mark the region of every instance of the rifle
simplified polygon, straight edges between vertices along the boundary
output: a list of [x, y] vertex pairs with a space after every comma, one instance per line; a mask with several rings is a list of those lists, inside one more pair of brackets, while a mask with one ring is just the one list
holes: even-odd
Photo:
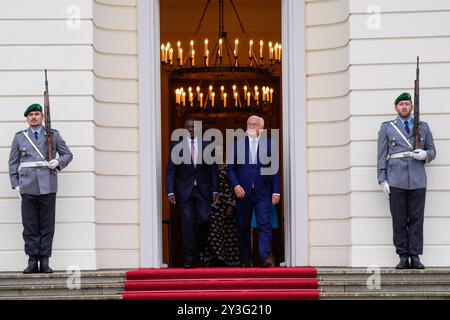
[[47, 69], [45, 69], [45, 84], [44, 99], [44, 103], [45, 125], [45, 133], [47, 141], [48, 149], [48, 161], [50, 161], [53, 159], [52, 148], [52, 137], [53, 133], [51, 129], [51, 119], [50, 114], [49, 95], [48, 86], [47, 73]]
[[414, 129], [415, 145], [415, 149], [419, 149], [421, 148], [420, 139], [419, 124], [420, 118], [420, 112], [419, 105], [420, 107], [419, 98], [419, 56], [417, 56], [416, 78], [415, 82], [414, 83], [414, 126], [413, 131]]

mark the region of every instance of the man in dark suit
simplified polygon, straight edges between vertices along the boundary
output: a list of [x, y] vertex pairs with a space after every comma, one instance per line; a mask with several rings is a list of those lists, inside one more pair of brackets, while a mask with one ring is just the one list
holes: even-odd
[[[196, 263], [199, 259], [199, 254], [205, 250], [207, 242], [209, 216], [210, 212], [211, 198], [216, 203], [218, 200], [218, 171], [216, 163], [209, 165], [203, 162], [198, 149], [202, 148], [201, 155], [209, 143], [205, 141], [200, 141], [201, 131], [197, 134], [194, 129], [194, 120], [187, 120], [185, 123], [185, 128], [189, 133], [179, 142], [172, 143], [168, 163], [166, 177], [166, 189], [170, 203], [174, 205], [178, 203], [178, 208], [181, 215], [182, 225], [182, 237], [185, 259], [185, 268], [193, 268]], [[179, 152], [172, 152], [175, 147], [179, 148]], [[174, 161], [182, 159], [182, 161]]]
[[[259, 240], [258, 238], [259, 257], [262, 263], [261, 267], [270, 267], [274, 266], [274, 258], [271, 252], [272, 241], [271, 208], [272, 204], [277, 204], [280, 199], [280, 177], [278, 167], [275, 173], [267, 174], [261, 170], [271, 165], [267, 164], [262, 164], [261, 159], [262, 154], [260, 150], [267, 150], [267, 156], [272, 157], [272, 145], [271, 140], [260, 135], [264, 127], [264, 120], [257, 116], [251, 116], [247, 122], [247, 135], [244, 141], [236, 141], [234, 145], [234, 158], [227, 167], [228, 177], [237, 197], [236, 205], [237, 211], [237, 224], [241, 267], [251, 267], [251, 219], [253, 208], [255, 208], [255, 214], [258, 227]], [[239, 153], [244, 150], [238, 150], [238, 146], [245, 146], [243, 161], [239, 161]]]

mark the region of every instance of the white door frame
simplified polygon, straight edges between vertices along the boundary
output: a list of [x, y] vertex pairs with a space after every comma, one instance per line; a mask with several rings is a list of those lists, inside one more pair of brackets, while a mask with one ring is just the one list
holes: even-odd
[[[307, 160], [306, 141], [305, 44], [304, 1], [294, 0], [282, 0], [283, 85], [283, 126], [284, 192], [283, 196], [285, 209], [285, 254], [287, 266], [304, 266], [308, 264]], [[140, 268], [162, 268], [162, 218], [161, 187], [162, 183], [161, 134], [161, 112], [160, 48], [160, 11], [159, 0], [138, 0], [138, 39], [140, 118]]]
[[138, 0], [137, 10], [138, 14], [138, 27], [139, 91], [140, 128], [139, 132], [140, 144], [140, 262], [140, 268], [160, 268], [162, 264], [162, 219], [161, 188], [162, 182], [161, 173], [162, 169], [161, 160], [161, 88], [159, 46], [160, 41], [159, 6], [159, 0]]
[[308, 231], [309, 221], [308, 216], [307, 175], [306, 110], [305, 31], [305, 1], [291, 0], [282, 0], [282, 41], [283, 45], [282, 82], [283, 104], [282, 110], [283, 126], [284, 201], [285, 215], [285, 254], [287, 266], [306, 266], [309, 262], [309, 238]]

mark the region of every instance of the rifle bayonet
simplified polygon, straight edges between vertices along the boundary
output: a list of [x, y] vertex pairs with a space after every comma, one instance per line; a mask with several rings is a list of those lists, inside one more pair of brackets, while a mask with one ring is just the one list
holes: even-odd
[[414, 83], [414, 127], [415, 145], [415, 149], [419, 149], [421, 148], [419, 127], [420, 115], [420, 111], [419, 90], [420, 89], [419, 82], [419, 56], [417, 56], [416, 77], [416, 79]]
[[48, 149], [48, 161], [51, 161], [53, 158], [52, 149], [52, 135], [53, 133], [51, 127], [51, 121], [50, 110], [49, 97], [48, 84], [47, 73], [47, 69], [45, 69], [45, 84], [44, 99], [44, 103], [45, 125], [45, 129], [47, 141]]

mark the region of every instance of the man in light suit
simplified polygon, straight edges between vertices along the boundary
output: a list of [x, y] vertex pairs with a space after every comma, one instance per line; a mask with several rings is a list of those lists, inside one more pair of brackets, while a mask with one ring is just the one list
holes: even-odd
[[[170, 149], [166, 175], [166, 189], [169, 201], [173, 205], [177, 204], [181, 215], [182, 225], [182, 237], [185, 260], [184, 268], [193, 268], [201, 260], [200, 255], [205, 252], [207, 241], [211, 200], [216, 204], [218, 200], [218, 169], [215, 163], [210, 165], [203, 162], [200, 156], [209, 143], [205, 141], [200, 140], [201, 133], [196, 133], [194, 129], [194, 120], [190, 119], [185, 122], [185, 128], [189, 134], [180, 142], [173, 142]], [[183, 158], [185, 151], [189, 152], [188, 161], [179, 164], [175, 164], [172, 155], [173, 148], [179, 145], [183, 147], [177, 156]]]
[[[267, 138], [261, 139], [261, 132], [264, 128], [264, 120], [257, 116], [251, 116], [247, 121], [247, 135], [244, 142], [236, 141], [234, 145], [234, 159], [227, 166], [227, 171], [228, 177], [236, 195], [237, 224], [239, 247], [239, 252], [241, 263], [241, 267], [251, 267], [251, 220], [253, 209], [255, 209], [255, 215], [258, 228], [258, 233], [259, 237], [258, 241], [259, 255], [262, 267], [271, 267], [275, 265], [274, 257], [271, 252], [272, 242], [271, 205], [279, 203], [281, 190], [279, 169], [273, 174], [267, 174], [262, 173], [262, 168], [269, 165], [261, 163], [261, 155], [260, 150], [267, 150], [267, 156], [272, 156], [272, 144], [271, 140]], [[242, 164], [238, 162], [238, 153], [244, 151], [245, 158]], [[238, 145], [245, 146], [245, 150], [238, 150]]]
[[394, 105], [398, 115], [396, 119], [382, 123], [378, 136], [378, 181], [389, 198], [390, 208], [393, 224], [393, 240], [397, 254], [401, 257], [396, 269], [403, 269], [409, 268], [418, 269], [424, 269], [419, 257], [423, 252], [423, 230], [424, 214], [427, 180], [424, 165], [432, 161], [437, 156], [432, 133], [428, 124], [422, 121], [419, 122], [420, 142], [420, 149], [414, 149], [415, 139], [413, 130], [414, 120], [411, 116], [413, 108], [410, 94], [404, 92], [395, 101]]
[[22, 200], [21, 206], [23, 229], [23, 236], [25, 243], [25, 253], [29, 256], [28, 265], [24, 272], [25, 274], [38, 272], [47, 273], [53, 272], [49, 265], [49, 258], [52, 254], [52, 246], [55, 227], [55, 207], [57, 188], [57, 172], [63, 169], [72, 161], [73, 155], [57, 130], [52, 130], [52, 155], [59, 155], [54, 159], [46, 159], [48, 148], [46, 137], [48, 133], [42, 124], [44, 119], [42, 108], [38, 103], [28, 106], [24, 114], [29, 125], [28, 129], [16, 133], [13, 140], [9, 158], [9, 173], [12, 188], [16, 190]]

